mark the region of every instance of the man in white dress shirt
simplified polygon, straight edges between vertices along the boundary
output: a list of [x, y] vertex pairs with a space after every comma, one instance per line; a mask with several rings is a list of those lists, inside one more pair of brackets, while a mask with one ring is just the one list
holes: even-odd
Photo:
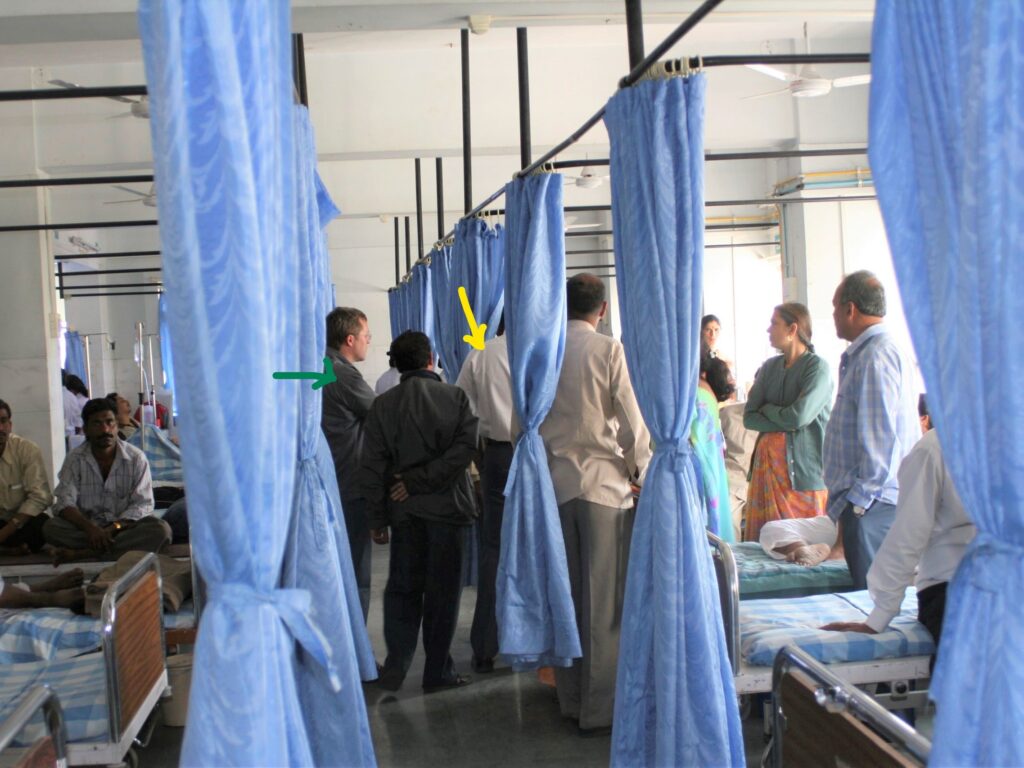
[[508, 351], [502, 318], [495, 338], [487, 342], [483, 350], [470, 352], [456, 383], [465, 391], [479, 419], [479, 432], [483, 448], [479, 468], [483, 511], [478, 523], [480, 543], [477, 596], [470, 638], [473, 651], [472, 668], [475, 672], [484, 673], [493, 671], [498, 649], [498, 639], [496, 619], [496, 579], [500, 550], [500, 536], [503, 522], [504, 492], [513, 455], [512, 434], [512, 403], [511, 380]]
[[553, 405], [539, 432], [545, 441], [565, 542], [572, 593], [584, 656], [568, 669], [556, 669], [556, 683], [562, 715], [578, 719], [582, 731], [609, 728], [612, 718], [621, 616], [634, 512], [630, 483], [644, 473], [651, 455], [649, 433], [642, 419], [630, 381], [622, 343], [595, 331], [607, 308], [603, 282], [593, 274], [576, 274], [567, 283], [568, 322], [564, 360]]
[[976, 528], [966, 514], [944, 463], [937, 433], [933, 429], [925, 434], [903, 461], [899, 470], [899, 497], [894, 521], [875, 557], [867, 576], [868, 588], [875, 607], [864, 623], [840, 622], [827, 625], [822, 629], [838, 631], [852, 631], [872, 634], [884, 631], [899, 612], [906, 588], [916, 582], [920, 621], [933, 636], [937, 650], [941, 632], [948, 584], [976, 533]]

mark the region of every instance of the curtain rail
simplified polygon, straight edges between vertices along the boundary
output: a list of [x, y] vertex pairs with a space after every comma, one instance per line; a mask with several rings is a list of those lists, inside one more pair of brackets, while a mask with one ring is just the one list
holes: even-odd
[[70, 277], [86, 277], [94, 275], [111, 274], [121, 274], [138, 273], [159, 272], [163, 271], [161, 267], [154, 267], [150, 268], [122, 268], [102, 270], [91, 270], [83, 272], [63, 272], [57, 276], [61, 277], [65, 280]]
[[65, 255], [54, 256], [55, 261], [76, 261], [86, 259], [114, 258], [129, 257], [157, 256], [161, 255], [161, 250], [152, 250], [150, 251], [131, 251], [89, 254]]
[[154, 182], [154, 177], [151, 173], [140, 175], [123, 175], [84, 177], [72, 177], [41, 179], [9, 180], [0, 181], [0, 189], [63, 186], [92, 185]]
[[157, 226], [159, 222], [155, 219], [151, 220], [110, 221], [102, 222], [82, 222], [8, 226], [0, 226], [0, 233], [7, 232], [41, 231], [79, 229], [117, 228]]
[[[82, 290], [94, 290], [103, 289], [107, 290], [125, 288], [139, 288], [146, 287], [155, 289], [163, 286], [162, 282], [137, 282], [133, 283], [104, 284], [88, 285], [80, 285], [68, 286], [66, 283], [63, 287], [64, 292]], [[69, 276], [65, 273], [64, 277]]]
[[146, 85], [87, 87], [0, 91], [0, 102], [63, 99], [74, 99], [78, 98], [146, 96], [148, 92]]
[[164, 291], [133, 291], [100, 293], [89, 293], [75, 294], [73, 289], [69, 289], [65, 288], [63, 298], [67, 299], [71, 299], [113, 296], [143, 296], [152, 295], [159, 296], [164, 294]]
[[[775, 150], [732, 152], [706, 152], [704, 158], [706, 162], [736, 160], [761, 159], [776, 159], [804, 157], [853, 156], [867, 155], [867, 147], [806, 150]], [[597, 159], [554, 161], [548, 165], [555, 170], [570, 168], [599, 167], [607, 167], [610, 163], [608, 158]]]

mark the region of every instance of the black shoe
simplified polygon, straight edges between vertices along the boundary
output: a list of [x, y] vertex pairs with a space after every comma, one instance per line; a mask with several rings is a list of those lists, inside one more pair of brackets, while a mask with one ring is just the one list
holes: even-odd
[[473, 656], [471, 663], [471, 668], [473, 672], [482, 674], [491, 673], [494, 671], [494, 659], [483, 659]]
[[459, 688], [468, 685], [472, 682], [471, 678], [467, 676], [455, 675], [454, 677], [436, 684], [424, 685], [423, 690], [425, 694], [429, 694], [455, 688]]
[[401, 688], [404, 680], [404, 675], [400, 670], [396, 669], [379, 668], [379, 675], [376, 682], [379, 687], [392, 692], [397, 691]]

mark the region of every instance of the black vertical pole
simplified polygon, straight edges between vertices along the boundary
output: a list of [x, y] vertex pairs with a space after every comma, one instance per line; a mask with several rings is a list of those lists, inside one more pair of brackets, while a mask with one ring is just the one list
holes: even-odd
[[438, 241], [443, 240], [445, 232], [444, 223], [444, 204], [443, 181], [443, 165], [441, 157], [437, 157], [435, 161], [436, 165], [436, 185], [437, 207], [437, 221]]
[[422, 197], [421, 174], [421, 159], [416, 157], [415, 162], [416, 211], [417, 231], [417, 241], [418, 245], [417, 258], [421, 258], [424, 253], [423, 240], [423, 220]]
[[524, 26], [517, 29], [517, 47], [520, 137], [521, 169], [527, 167], [532, 161], [530, 121], [529, 82], [528, 61], [528, 51], [527, 30]]
[[464, 186], [464, 210], [466, 214], [473, 208], [472, 193], [471, 131], [470, 122], [470, 84], [469, 51], [469, 29], [462, 29], [461, 34], [462, 99], [463, 137], [463, 164]]
[[625, 0], [627, 33], [628, 43], [629, 65], [631, 70], [644, 60], [644, 48], [641, 0]]
[[58, 290], [60, 298], [64, 298], [64, 283], [63, 274], [64, 276], [63, 262], [61, 261], [57, 263]]
[[303, 35], [301, 34], [292, 34], [293, 76], [296, 90], [299, 96], [299, 100], [301, 104], [308, 106], [308, 96], [306, 78]]
[[400, 245], [399, 216], [394, 216], [394, 238], [395, 260], [395, 280], [396, 286], [400, 281], [401, 277], [400, 268]]
[[412, 267], [411, 256], [410, 218], [409, 216], [404, 217], [405, 239], [406, 273], [410, 272]]

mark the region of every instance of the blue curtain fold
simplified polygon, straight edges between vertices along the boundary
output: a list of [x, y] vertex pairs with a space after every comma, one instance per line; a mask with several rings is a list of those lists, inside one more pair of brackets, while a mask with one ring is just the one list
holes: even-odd
[[507, 484], [501, 536], [501, 549], [496, 586], [500, 655], [516, 669], [556, 666], [567, 667], [582, 654], [569, 580], [565, 546], [544, 443], [538, 431], [553, 402], [562, 365], [566, 331], [564, 226], [562, 200], [562, 175], [542, 174], [513, 181], [506, 186], [507, 246], [504, 290], [508, 300], [506, 320], [513, 401], [522, 431], [516, 444]]
[[449, 360], [454, 358], [456, 345], [463, 344], [461, 328], [463, 328], [464, 319], [461, 313], [457, 316], [452, 312], [450, 297], [457, 288], [452, 288], [451, 260], [453, 247], [444, 244], [440, 249], [436, 248], [432, 251], [430, 267], [434, 308], [435, 329], [436, 337], [435, 341], [436, 351], [441, 360], [443, 368], [447, 369]]
[[[166, 294], [161, 294], [158, 301], [159, 327], [161, 366], [163, 373], [163, 388], [174, 395], [174, 377], [173, 354], [171, 346], [169, 325], [167, 319]], [[177, 412], [177, 405], [175, 401], [174, 405], [175, 413]]]
[[[296, 390], [299, 402], [299, 440], [296, 466], [297, 480], [289, 539], [282, 568], [282, 587], [305, 590], [317, 595], [310, 618], [326, 640], [330, 661], [328, 667], [300, 648], [297, 669], [299, 696], [315, 765], [371, 766], [376, 764], [360, 680], [376, 678], [375, 662], [362, 615], [333, 463], [320, 426], [322, 392], [304, 382], [287, 387]], [[312, 127], [305, 107], [295, 106], [297, 201], [299, 221], [297, 238], [300, 323], [298, 339], [300, 371], [321, 370], [326, 340], [325, 318], [333, 304], [324, 228], [339, 212], [316, 174], [316, 153]]]
[[399, 327], [400, 326], [397, 289], [393, 288], [387, 292], [391, 338], [393, 340], [400, 334]]
[[1024, 765], [1024, 731], [1019, 728], [1024, 665], [1018, 646], [1024, 623], [1018, 604], [1024, 585], [1024, 448], [1017, 426], [1024, 422], [1024, 360], [1019, 345], [1024, 304], [1024, 163], [1024, 5], [1010, 0], [963, 3], [956, 0], [878, 0], [873, 33], [869, 155], [905, 312], [947, 465], [960, 496], [979, 531], [949, 586], [940, 652], [930, 691], [937, 704], [931, 765]]
[[76, 331], [65, 331], [66, 354], [64, 367], [67, 372], [77, 376], [88, 385], [88, 382], [85, 363], [84, 338]]
[[188, 721], [181, 756], [182, 765], [305, 765], [314, 763], [296, 681], [299, 648], [327, 669], [332, 668], [332, 649], [311, 621], [312, 600], [309, 591], [280, 586], [281, 569], [297, 486], [296, 458], [299, 454], [300, 402], [297, 383], [274, 381], [272, 372], [299, 369], [302, 307], [296, 275], [301, 271], [288, 3], [192, 2], [185, 0], [140, 0], [139, 20], [149, 93], [155, 175], [160, 189], [159, 207], [168, 328], [177, 367], [177, 395], [194, 556], [208, 586], [208, 597], [196, 647]]
[[617, 676], [611, 762], [614, 766], [657, 765], [743, 766], [745, 757], [732, 673], [728, 660], [716, 580], [708, 550], [688, 439], [697, 388], [703, 257], [703, 145], [705, 77], [701, 76], [646, 81], [617, 93], [608, 103], [604, 119], [609, 133], [616, 274], [626, 357], [637, 400], [656, 446], [641, 493], [631, 542]]

